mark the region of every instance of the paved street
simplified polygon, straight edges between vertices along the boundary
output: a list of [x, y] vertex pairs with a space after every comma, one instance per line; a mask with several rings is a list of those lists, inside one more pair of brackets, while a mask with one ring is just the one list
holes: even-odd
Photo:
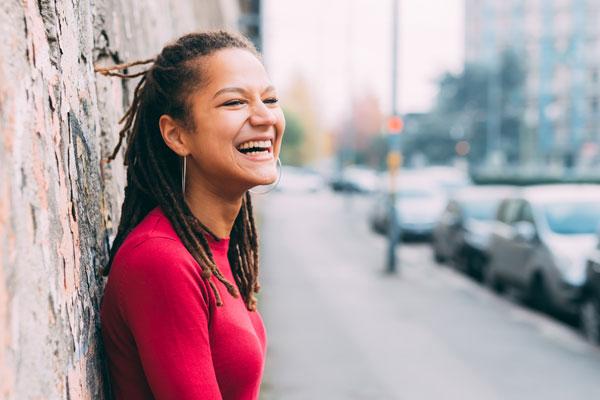
[[329, 399], [600, 399], [600, 351], [586, 344], [573, 328], [527, 309], [513, 301], [495, 295], [447, 267], [434, 265], [427, 244], [408, 244], [399, 249], [401, 271], [396, 277], [384, 276], [385, 239], [370, 232], [366, 218], [369, 202], [363, 197], [346, 198], [327, 192], [315, 194], [274, 193], [256, 199], [262, 234], [262, 292], [260, 296], [260, 308], [267, 327], [269, 349], [261, 400]]

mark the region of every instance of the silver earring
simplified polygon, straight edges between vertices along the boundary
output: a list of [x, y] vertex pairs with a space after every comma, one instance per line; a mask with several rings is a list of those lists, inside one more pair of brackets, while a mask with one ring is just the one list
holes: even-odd
[[181, 183], [182, 187], [182, 194], [184, 197], [185, 193], [186, 173], [187, 165], [187, 160], [186, 156], [183, 156], [182, 165], [182, 179]]
[[259, 194], [261, 195], [266, 194], [274, 190], [278, 185], [280, 181], [282, 173], [282, 166], [279, 156], [277, 159], [277, 165], [278, 175], [276, 181], [268, 185], [262, 185], [256, 186], [250, 189], [249, 192], [253, 194]]

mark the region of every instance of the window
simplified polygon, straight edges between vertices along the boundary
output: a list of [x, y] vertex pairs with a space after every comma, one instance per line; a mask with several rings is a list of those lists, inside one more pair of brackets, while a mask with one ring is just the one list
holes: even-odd
[[600, 205], [596, 202], [578, 201], [576, 202], [558, 202], [545, 204], [543, 208], [545, 217], [549, 227], [554, 233], [566, 235], [585, 234], [593, 234], [597, 232], [597, 228], [600, 221]]
[[490, 220], [494, 219], [498, 204], [497, 201], [488, 199], [484, 200], [479, 200], [467, 201], [463, 202], [463, 206], [464, 212], [467, 218], [481, 220]]
[[529, 222], [533, 224], [535, 224], [534, 218], [533, 216], [533, 212], [530, 204], [526, 202], [524, 202], [519, 216], [519, 222], [523, 221], [525, 222]]
[[506, 207], [507, 203], [507, 201], [505, 200], [503, 201], [502, 201], [498, 207], [496, 218], [496, 220], [501, 221], [503, 221], [504, 211]]
[[521, 202], [522, 201], [514, 199], [510, 199], [502, 202], [498, 212], [498, 220], [506, 224], [512, 224], [517, 221], [518, 213]]
[[595, 114], [598, 113], [598, 108], [599, 104], [598, 97], [596, 96], [594, 96], [590, 98], [590, 106], [591, 112]]
[[451, 201], [448, 205], [445, 212], [443, 217], [447, 223], [448, 222], [453, 221], [459, 219], [461, 215], [460, 209], [458, 205], [455, 201]]

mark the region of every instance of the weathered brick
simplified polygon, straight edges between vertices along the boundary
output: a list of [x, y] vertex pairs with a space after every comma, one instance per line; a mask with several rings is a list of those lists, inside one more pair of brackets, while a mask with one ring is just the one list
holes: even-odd
[[148, 2], [129, 0], [2, 0], [0, 7], [0, 399], [102, 399], [108, 396], [99, 333], [98, 311], [104, 283], [99, 270], [106, 263], [109, 243], [117, 228], [125, 176], [121, 159], [101, 168], [100, 160], [106, 157], [116, 142], [119, 118], [130, 97], [131, 84], [94, 74], [94, 65], [108, 65], [155, 55], [165, 42], [187, 32], [210, 27], [235, 27], [236, 20], [230, 9], [237, 9], [237, 1], [201, 0], [155, 0]]

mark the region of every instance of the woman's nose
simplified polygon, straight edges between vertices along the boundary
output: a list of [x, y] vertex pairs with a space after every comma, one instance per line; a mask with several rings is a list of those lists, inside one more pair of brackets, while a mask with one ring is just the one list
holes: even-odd
[[255, 126], [268, 125], [274, 125], [277, 121], [275, 113], [270, 109], [260, 100], [252, 109], [252, 113], [250, 117], [250, 123]]

